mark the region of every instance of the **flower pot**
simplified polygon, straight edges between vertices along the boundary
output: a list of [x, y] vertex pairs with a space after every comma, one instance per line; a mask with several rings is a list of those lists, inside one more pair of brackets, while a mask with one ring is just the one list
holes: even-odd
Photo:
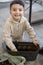
[[11, 51], [8, 47], [6, 47], [8, 52], [9, 53], [14, 56], [24, 56], [28, 61], [32, 61], [36, 59], [39, 52], [39, 47], [40, 49], [39, 45], [35, 46], [32, 42], [18, 42], [14, 43], [16, 46], [18, 50], [19, 51], [15, 52]]

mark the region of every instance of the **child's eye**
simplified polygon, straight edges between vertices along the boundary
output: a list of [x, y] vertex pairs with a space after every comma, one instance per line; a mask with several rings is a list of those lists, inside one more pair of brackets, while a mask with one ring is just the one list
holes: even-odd
[[22, 11], [22, 9], [19, 9], [19, 11]]
[[13, 11], [16, 11], [16, 9], [13, 9]]

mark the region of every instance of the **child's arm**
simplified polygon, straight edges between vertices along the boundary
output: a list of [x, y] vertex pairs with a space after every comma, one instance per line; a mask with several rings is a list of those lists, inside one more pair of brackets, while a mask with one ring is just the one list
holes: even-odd
[[29, 35], [31, 38], [34, 44], [37, 45], [38, 43], [38, 41], [36, 37], [36, 33], [34, 31], [33, 27], [31, 27], [31, 26], [27, 20], [26, 20], [25, 24], [26, 26], [26, 30], [29, 34]]
[[4, 40], [7, 46], [13, 51], [17, 51], [17, 50], [14, 44], [13, 44], [11, 35], [11, 31], [9, 23], [7, 23], [5, 24], [4, 33]]

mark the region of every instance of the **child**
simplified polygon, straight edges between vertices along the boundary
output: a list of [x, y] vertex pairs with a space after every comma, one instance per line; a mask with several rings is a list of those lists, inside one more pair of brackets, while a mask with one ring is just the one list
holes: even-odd
[[11, 51], [17, 51], [17, 49], [13, 43], [13, 41], [22, 41], [22, 36], [24, 31], [27, 31], [32, 40], [32, 41], [36, 46], [38, 43], [38, 42], [36, 38], [36, 35], [33, 29], [30, 25], [26, 18], [24, 16], [24, 3], [20, 0], [15, 0], [11, 2], [10, 7], [10, 16], [5, 24], [4, 33], [4, 40], [6, 44], [8, 47], [8, 49], [9, 47]]

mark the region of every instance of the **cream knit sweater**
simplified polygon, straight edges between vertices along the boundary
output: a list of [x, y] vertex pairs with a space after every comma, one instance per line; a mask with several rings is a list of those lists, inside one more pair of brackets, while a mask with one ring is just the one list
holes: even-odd
[[27, 31], [30, 37], [33, 41], [36, 40], [36, 35], [33, 29], [30, 25], [26, 18], [23, 16], [21, 18], [20, 22], [16, 21], [10, 16], [6, 22], [4, 28], [4, 32], [3, 30], [4, 34], [4, 38], [3, 36], [5, 43], [6, 41], [6, 45], [13, 51], [15, 47], [15, 46], [12, 41], [16, 40], [17, 41], [22, 41], [22, 36], [24, 31]]

